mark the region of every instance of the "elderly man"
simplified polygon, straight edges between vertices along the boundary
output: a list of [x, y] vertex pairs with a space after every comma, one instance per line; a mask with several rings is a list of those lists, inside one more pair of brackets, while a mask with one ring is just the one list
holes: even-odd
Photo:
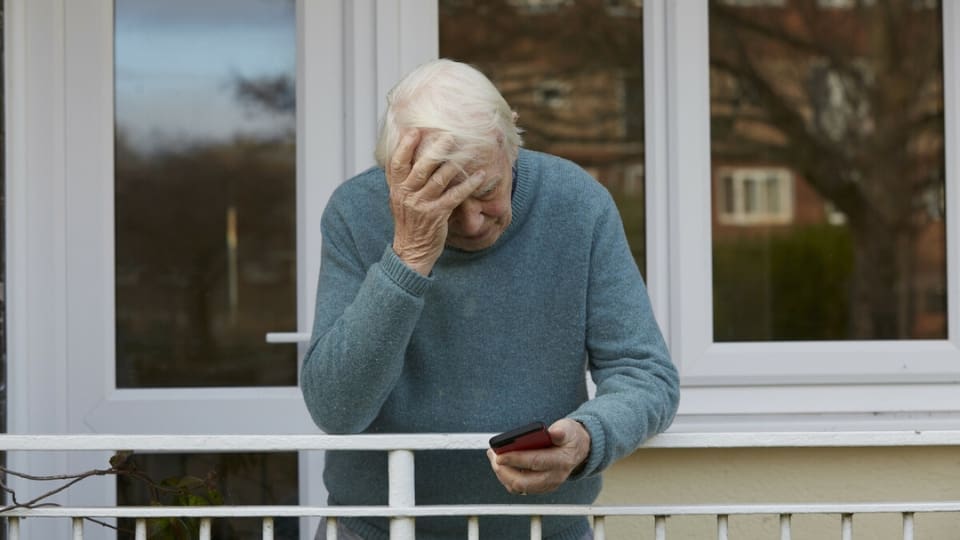
[[[678, 377], [650, 307], [644, 285], [628, 246], [615, 204], [604, 188], [573, 162], [522, 149], [515, 115], [490, 81], [472, 66], [440, 59], [415, 69], [391, 91], [377, 149], [378, 166], [343, 183], [332, 197], [322, 217], [323, 248], [314, 329], [301, 374], [302, 393], [315, 422], [327, 433], [497, 432], [536, 420], [548, 422], [552, 448], [483, 455], [464, 451], [429, 451], [416, 454], [417, 504], [528, 503], [590, 504], [601, 488], [600, 471], [670, 425], [679, 401]], [[333, 505], [381, 505], [387, 502], [386, 457], [381, 453], [340, 451], [328, 454], [323, 477]], [[529, 524], [523, 517], [482, 518], [481, 537], [500, 540], [529, 537]], [[585, 517], [550, 517], [543, 519], [543, 536], [555, 540], [591, 538]], [[465, 518], [418, 518], [418, 539], [465, 538]], [[342, 519], [341, 538], [387, 539], [385, 519]], [[587, 368], [596, 384], [596, 396], [589, 400], [585, 379]]]

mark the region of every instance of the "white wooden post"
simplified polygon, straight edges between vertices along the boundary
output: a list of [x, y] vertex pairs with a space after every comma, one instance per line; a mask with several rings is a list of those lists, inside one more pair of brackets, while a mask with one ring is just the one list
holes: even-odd
[[605, 531], [605, 517], [597, 515], [594, 519], [593, 534], [594, 532], [594, 540], [606, 540]]
[[[388, 504], [392, 507], [413, 507], [415, 503], [415, 478], [414, 453], [409, 450], [391, 450], [388, 454], [389, 493]], [[415, 519], [411, 517], [398, 517], [391, 518], [390, 525], [390, 540], [415, 540]]]
[[780, 514], [780, 540], [791, 540], [791, 514]]

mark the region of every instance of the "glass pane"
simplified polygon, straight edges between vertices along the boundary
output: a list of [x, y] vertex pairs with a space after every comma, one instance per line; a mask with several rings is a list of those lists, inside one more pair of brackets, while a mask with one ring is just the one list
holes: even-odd
[[[945, 186], [942, 2], [910, 0], [753, 2], [710, 0], [711, 133], [714, 186], [713, 252], [714, 336], [719, 341], [946, 339]], [[776, 179], [766, 194], [747, 189], [735, 206], [758, 212], [747, 219], [730, 219], [722, 214], [730, 205], [721, 183], [727, 176]]]
[[766, 200], [767, 207], [766, 209], [769, 214], [774, 215], [780, 213], [780, 194], [779, 189], [780, 185], [776, 177], [769, 177], [765, 184], [767, 192]]
[[643, 26], [641, 0], [574, 1], [570, 0], [501, 0], [497, 1], [439, 0], [440, 56], [471, 63], [490, 77], [519, 116], [519, 124], [524, 130], [524, 147], [569, 158], [582, 166], [611, 191], [619, 206], [631, 247], [641, 272], [645, 269]]
[[293, 0], [167, 0], [118, 0], [115, 5], [116, 97], [116, 370], [118, 387], [296, 385], [296, 346], [265, 344], [266, 332], [296, 330], [295, 227], [295, 8]]
[[[130, 459], [137, 475], [118, 475], [117, 480], [117, 496], [119, 506], [149, 506], [156, 503], [174, 506], [205, 505], [298, 505], [298, 482], [297, 453], [272, 453], [267, 454], [134, 454]], [[211, 538], [226, 539], [262, 539], [262, 523], [260, 519], [214, 519]], [[148, 538], [197, 538], [198, 520], [172, 520], [148, 519]], [[275, 518], [274, 538], [278, 540], [297, 540], [299, 536], [299, 520], [295, 518]], [[121, 530], [117, 537], [122, 540], [133, 539], [134, 522], [130, 520], [119, 520], [118, 525]]]

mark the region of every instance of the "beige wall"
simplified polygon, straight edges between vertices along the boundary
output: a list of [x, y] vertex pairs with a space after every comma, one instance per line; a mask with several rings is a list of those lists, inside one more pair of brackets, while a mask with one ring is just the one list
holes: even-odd
[[[929, 447], [923, 448], [835, 448], [694, 450], [690, 449], [641, 450], [610, 468], [605, 474], [605, 487], [597, 503], [602, 505], [633, 504], [761, 503], [774, 502], [875, 502], [960, 500], [960, 448]], [[744, 516], [730, 518], [730, 540], [779, 540], [779, 522], [777, 517]], [[902, 539], [900, 515], [883, 514], [872, 516], [859, 515], [854, 518], [854, 538], [871, 540]], [[915, 530], [917, 540], [960, 540], [960, 514], [918, 515]], [[793, 540], [840, 539], [840, 515], [793, 517]], [[667, 520], [667, 540], [717, 539], [716, 519], [701, 517], [675, 517]], [[608, 538], [645, 540], [653, 538], [653, 518], [607, 518]]]

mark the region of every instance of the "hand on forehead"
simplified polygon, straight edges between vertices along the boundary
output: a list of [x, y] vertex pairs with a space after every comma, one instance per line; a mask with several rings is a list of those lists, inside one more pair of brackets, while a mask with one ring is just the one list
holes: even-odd
[[419, 144], [414, 155], [414, 162], [424, 159], [440, 162], [449, 162], [466, 174], [470, 174], [484, 167], [489, 167], [498, 163], [500, 156], [495, 142], [491, 140], [489, 145], [481, 145], [474, 142], [467, 144], [451, 133], [437, 130], [424, 130]]

